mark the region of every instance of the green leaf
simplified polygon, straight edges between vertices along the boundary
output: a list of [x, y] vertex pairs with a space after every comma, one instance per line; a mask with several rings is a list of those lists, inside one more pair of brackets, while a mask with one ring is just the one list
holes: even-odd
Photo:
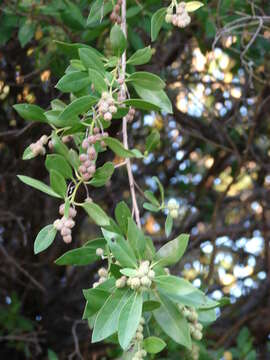
[[47, 123], [47, 120], [44, 114], [44, 110], [40, 107], [36, 105], [32, 104], [25, 103], [21, 104], [17, 104], [13, 105], [13, 107], [22, 118], [29, 121], [34, 121]]
[[160, 338], [153, 336], [151, 336], [143, 340], [143, 350], [144, 348], [146, 352], [152, 354], [156, 354], [160, 352], [166, 347], [166, 343]]
[[100, 226], [105, 226], [110, 224], [110, 220], [106, 213], [103, 211], [101, 207], [93, 202], [85, 202], [82, 206], [95, 223]]
[[165, 233], [167, 237], [169, 237], [171, 233], [173, 225], [173, 219], [169, 213], [166, 218], [165, 225]]
[[78, 50], [83, 48], [90, 49], [90, 51], [96, 55], [100, 59], [105, 59], [105, 58], [99, 51], [92, 47], [88, 45], [80, 43], [74, 43], [64, 42], [56, 40], [54, 40], [54, 43], [56, 43], [57, 47], [65, 54], [69, 56], [69, 57], [73, 59], [78, 58]]
[[201, 2], [197, 1], [191, 1], [186, 3], [186, 11], [189, 12], [193, 12], [197, 10], [203, 6], [205, 5]]
[[120, 270], [120, 273], [126, 276], [131, 277], [136, 277], [137, 275], [137, 271], [136, 269], [128, 268], [124, 268]]
[[98, 93], [102, 94], [102, 92], [106, 92], [108, 91], [108, 87], [105, 80], [104, 81], [104, 76], [100, 74], [97, 70], [90, 68], [89, 71], [89, 77], [94, 86], [94, 88]]
[[128, 233], [127, 232], [128, 226], [128, 217], [129, 219], [132, 215], [130, 210], [126, 203], [123, 201], [122, 201], [118, 203], [115, 209], [115, 216], [116, 220], [124, 234]]
[[143, 204], [143, 208], [152, 212], [158, 212], [160, 210], [159, 207], [156, 206], [150, 203], [147, 203], [147, 202]]
[[69, 92], [74, 93], [78, 91], [79, 91], [87, 86], [91, 84], [91, 79], [89, 78], [88, 73], [79, 71], [76, 71], [65, 74], [56, 85], [55, 87], [58, 89], [63, 92]]
[[151, 19], [151, 40], [154, 41], [155, 41], [163, 24], [165, 19], [166, 13], [167, 8], [161, 8], [155, 12]]
[[54, 197], [59, 198], [60, 198], [59, 194], [58, 194], [52, 189], [47, 185], [40, 181], [27, 176], [21, 175], [17, 175], [20, 180], [26, 184], [47, 194]]
[[123, 144], [118, 140], [114, 138], [108, 137], [103, 139], [105, 140], [104, 141], [109, 148], [117, 155], [124, 158], [129, 158], [134, 157], [134, 155], [132, 151], [124, 148]]
[[155, 176], [151, 178], [158, 184], [156, 185], [158, 185], [161, 197], [161, 200], [163, 204], [164, 202], [164, 189], [162, 184], [158, 178], [159, 177]]
[[132, 248], [131, 248], [129, 244], [122, 236], [115, 234], [108, 242], [110, 248], [114, 256], [119, 262], [123, 267], [134, 268], [138, 267], [137, 266], [137, 260]]
[[57, 355], [53, 350], [49, 349], [48, 350], [48, 360], [59, 360], [59, 359]]
[[51, 101], [51, 106], [52, 110], [56, 110], [63, 111], [66, 106], [66, 104], [62, 101], [59, 99], [55, 99]]
[[171, 101], [163, 90], [159, 90], [159, 91], [147, 89], [137, 85], [133, 84], [134, 87], [137, 93], [142, 99], [155, 105], [167, 113], [173, 113]]
[[93, 288], [89, 290], [87, 290], [87, 295], [85, 294], [85, 290], [83, 290], [84, 294], [84, 295], [87, 300], [84, 312], [82, 318], [85, 319], [89, 318], [97, 313], [104, 304], [110, 295], [110, 292], [109, 292], [105, 290], [101, 289], [97, 288]]
[[85, 20], [82, 14], [80, 9], [77, 5], [72, 2], [68, 0], [65, 0], [65, 5], [63, 10], [65, 10], [61, 12], [61, 17], [65, 24], [69, 26], [71, 29], [78, 30], [83, 30], [85, 27]]
[[57, 259], [56, 258], [55, 263], [58, 265], [78, 265], [78, 266], [91, 264], [100, 258], [96, 255], [96, 249], [92, 247], [88, 246], [84, 246], [79, 248], [71, 250], [67, 252]]
[[94, 176], [90, 182], [91, 185], [95, 187], [100, 187], [105, 185], [110, 179], [114, 171], [114, 164], [111, 162], [107, 162], [101, 167], [97, 169], [94, 175]]
[[53, 190], [57, 193], [63, 198], [66, 196], [67, 187], [65, 179], [59, 172], [55, 170], [51, 170], [50, 173], [50, 183]]
[[112, 295], [107, 299], [102, 307], [98, 313], [94, 326], [94, 329], [92, 335], [92, 342], [94, 343], [106, 339], [117, 331], [119, 317], [123, 307], [127, 301], [129, 290], [124, 290], [116, 289]]
[[35, 155], [34, 155], [29, 145], [24, 151], [22, 158], [24, 160], [28, 160], [33, 158], [37, 156]]
[[130, 82], [133, 84], [131, 85], [136, 85], [142, 88], [151, 90], [155, 89], [155, 91], [161, 90], [165, 87], [165, 83], [164, 82], [161, 78], [154, 74], [148, 72], [142, 71], [140, 72], [135, 72], [133, 73], [127, 78], [126, 82]]
[[160, 141], [160, 136], [159, 132], [155, 129], [154, 129], [146, 139], [146, 150], [148, 153], [155, 149], [156, 148]]
[[89, 15], [87, 19], [87, 26], [93, 26], [102, 21], [102, 18], [112, 11], [112, 3], [110, 2], [104, 2], [104, 0], [96, 0], [91, 7]]
[[146, 300], [143, 304], [143, 307], [142, 311], [145, 312], [149, 312], [154, 310], [160, 307], [161, 306], [160, 302], [151, 300], [147, 301]]
[[158, 260], [158, 264], [161, 266], [165, 266], [172, 265], [176, 263], [180, 260], [184, 253], [186, 249], [188, 244], [189, 236], [188, 234], [182, 234], [175, 238], [176, 239], [170, 241], [160, 248], [156, 255], [156, 259]]
[[76, 171], [80, 165], [80, 162], [79, 157], [77, 153], [74, 149], [71, 149], [68, 151], [67, 158], [69, 162]]
[[116, 23], [112, 28], [110, 34], [110, 41], [114, 52], [116, 56], [120, 57], [125, 50], [127, 46], [127, 41], [125, 36], [121, 28]]
[[83, 64], [87, 69], [90, 68], [97, 70], [99, 73], [104, 74], [105, 74], [104, 64], [103, 63], [100, 56], [91, 48], [80, 48], [79, 51], [79, 56]]
[[132, 292], [128, 300], [122, 309], [119, 317], [118, 328], [118, 337], [120, 346], [125, 350], [127, 349], [132, 339], [135, 334], [141, 319], [143, 298], [141, 292]]
[[18, 38], [21, 45], [23, 47], [28, 43], [30, 42], [34, 35], [36, 27], [36, 24], [32, 22], [28, 21], [26, 21], [20, 28], [18, 34]]
[[128, 218], [128, 223], [127, 238], [130, 245], [137, 256], [138, 258], [142, 258], [144, 253], [145, 245], [145, 240], [143, 232], [137, 226], [133, 219], [131, 218], [132, 217]]
[[125, 105], [135, 107], [133, 108], [149, 111], [160, 111], [160, 107], [149, 102], [145, 101], [141, 99], [128, 99], [123, 102]]
[[216, 310], [214, 309], [199, 309], [198, 311], [197, 309], [198, 317], [198, 321], [205, 324], [208, 324], [212, 322], [216, 321]]
[[149, 46], [142, 49], [137, 50], [128, 60], [127, 63], [131, 65], [140, 65], [145, 64], [149, 62], [152, 56], [152, 50], [150, 46]]
[[182, 345], [190, 349], [192, 344], [190, 336], [189, 328], [187, 320], [183, 316], [180, 312], [175, 304], [164, 296], [160, 295], [157, 300], [160, 301], [161, 305], [158, 309], [154, 310], [153, 313], [155, 319], [163, 331], [177, 343]]
[[45, 166], [48, 171], [55, 170], [59, 172], [63, 176], [67, 179], [72, 178], [72, 169], [66, 160], [62, 155], [54, 154], [50, 154], [46, 156]]
[[203, 292], [199, 290], [186, 280], [185, 279], [170, 275], [159, 275], [161, 276], [156, 276], [154, 281], [157, 285], [158, 289], [163, 292], [169, 297], [173, 300], [181, 303], [188, 306], [194, 306], [195, 308], [199, 308], [203, 309], [212, 308], [219, 305], [216, 301], [212, 300], [206, 296]]
[[43, 251], [49, 247], [53, 242], [55, 238], [57, 231], [52, 224], [45, 226], [38, 234], [35, 240], [34, 245], [34, 253], [37, 254]]
[[159, 202], [154, 195], [155, 194], [151, 191], [147, 190], [144, 193], [144, 195], [148, 201], [149, 200], [154, 206], [158, 206], [158, 207], [160, 206]]
[[92, 106], [97, 102], [97, 98], [94, 97], [90, 95], [86, 95], [76, 99], [69, 104], [60, 115], [59, 117], [59, 121], [63, 122], [63, 126], [65, 126], [65, 122], [69, 121], [69, 119], [74, 118], [74, 117], [84, 113], [91, 109]]

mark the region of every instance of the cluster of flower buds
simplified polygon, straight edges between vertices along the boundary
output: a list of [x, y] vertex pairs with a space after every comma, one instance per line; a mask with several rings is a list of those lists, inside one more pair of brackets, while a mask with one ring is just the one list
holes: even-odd
[[199, 355], [200, 357], [199, 353], [200, 351], [198, 346], [194, 343], [192, 344], [192, 348], [190, 353], [192, 360], [199, 360]]
[[189, 324], [190, 332], [192, 337], [196, 340], [201, 340], [203, 336], [202, 332], [203, 328], [202, 324], [198, 322], [198, 315], [195, 309], [190, 307], [190, 308], [184, 306], [179, 304], [178, 307], [179, 309], [182, 313], [184, 317], [188, 320]]
[[67, 218], [64, 216], [65, 204], [61, 204], [59, 208], [59, 214], [63, 216], [61, 217], [63, 218], [55, 220], [53, 225], [61, 234], [65, 243], [69, 243], [73, 240], [72, 239], [71, 229], [74, 227], [75, 223], [74, 219], [77, 213], [76, 209], [72, 207], [70, 207], [68, 212], [68, 216]]
[[132, 122], [134, 118], [135, 114], [135, 109], [131, 107], [129, 109], [128, 115], [127, 113], [126, 118], [128, 122]]
[[[146, 289], [151, 287], [152, 283], [152, 279], [153, 280], [155, 276], [155, 272], [150, 267], [150, 262], [147, 260], [143, 261], [142, 261], [135, 275], [126, 279], [126, 285], [130, 287], [131, 289], [135, 290], [139, 289], [142, 290], [146, 290]], [[120, 279], [123, 283], [125, 279], [123, 277]]]
[[91, 144], [90, 137], [87, 138], [82, 141], [82, 148], [87, 151], [79, 156], [79, 157], [81, 164], [79, 167], [79, 172], [81, 173], [83, 180], [88, 181], [94, 174], [96, 170], [95, 160], [96, 158], [96, 152], [95, 147]]
[[174, 199], [170, 199], [168, 202], [167, 207], [169, 211], [170, 216], [175, 219], [176, 218], [178, 217], [179, 211], [179, 203]]
[[40, 155], [45, 155], [46, 151], [44, 145], [46, 145], [48, 141], [48, 137], [45, 135], [44, 135], [36, 142], [31, 144], [30, 147], [30, 148], [32, 152], [35, 156]]
[[102, 96], [98, 103], [98, 113], [103, 117], [105, 121], [109, 121], [112, 119], [113, 113], [114, 115], [117, 111], [117, 107], [115, 105], [115, 101], [111, 95], [111, 94], [107, 92], [103, 92], [102, 95]]
[[115, 6], [114, 7], [112, 12], [110, 16], [110, 20], [114, 23], [121, 24], [121, 18], [120, 13], [122, 2], [122, 0], [118, 0]]
[[[137, 329], [134, 337], [132, 341], [132, 343], [137, 344], [142, 342], [144, 337], [143, 334], [143, 326], [145, 323], [145, 319], [142, 317], [141, 317], [139, 325]], [[132, 358], [132, 360], [142, 360], [145, 356], [146, 358], [147, 353], [144, 349], [141, 349], [136, 352]]]
[[98, 270], [99, 280], [93, 284], [93, 288], [97, 287], [99, 285], [104, 282], [108, 279], [108, 271], [104, 268], [103, 267]]
[[167, 13], [165, 19], [165, 20], [167, 23], [171, 23], [175, 26], [182, 28], [183, 28], [189, 25], [191, 21], [191, 19], [187, 11], [185, 2], [180, 2], [176, 7], [176, 12], [177, 13], [173, 14], [173, 9], [171, 6], [167, 8]]

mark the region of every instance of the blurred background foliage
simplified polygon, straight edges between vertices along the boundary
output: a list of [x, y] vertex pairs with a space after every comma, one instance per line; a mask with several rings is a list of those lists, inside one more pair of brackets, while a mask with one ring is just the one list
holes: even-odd
[[[200, 360], [269, 359], [270, 309], [270, 160], [270, 5], [269, 0], [204, 0], [205, 5], [192, 16], [192, 24], [183, 31], [165, 24], [158, 40], [153, 46], [154, 54], [151, 64], [141, 68], [160, 74], [167, 79], [167, 89], [174, 106], [174, 116], [138, 113], [130, 129], [131, 143], [143, 148], [146, 137], [154, 127], [162, 134], [159, 148], [142, 162], [138, 161], [132, 164], [138, 189], [150, 189], [159, 194], [152, 176], [157, 175], [165, 187], [167, 200], [174, 197], [180, 204], [180, 212], [174, 227], [174, 235], [184, 232], [192, 233], [187, 255], [173, 271], [184, 276], [217, 300], [223, 295], [230, 297], [231, 305], [220, 310], [216, 324], [207, 329], [203, 343], [200, 347]], [[110, 53], [108, 35], [110, 26], [109, 15], [112, 9], [112, 1], [105, 1], [104, 19], [101, 24], [85, 26], [92, 0], [1, 0], [0, 5], [0, 213], [0, 327], [0, 359], [113, 359], [118, 357], [118, 349], [108, 344], [90, 344], [90, 334], [86, 323], [80, 320], [84, 304], [81, 290], [93, 282], [98, 264], [83, 268], [58, 267], [52, 262], [68, 248], [60, 241], [45, 253], [38, 256], [33, 256], [33, 241], [40, 228], [56, 218], [59, 204], [18, 181], [15, 174], [22, 173], [47, 181], [47, 175], [41, 157], [25, 163], [21, 158], [24, 148], [48, 130], [46, 126], [25, 122], [15, 114], [12, 105], [19, 102], [37, 103], [45, 109], [54, 97], [65, 99], [54, 87], [73, 54], [64, 51], [55, 41], [82, 42], [96, 47], [106, 53]], [[150, 19], [154, 11], [170, 2], [129, 0], [128, 21], [129, 53], [150, 43]], [[125, 170], [119, 170], [106, 188], [90, 193], [111, 214], [116, 202], [123, 198], [130, 202]], [[145, 231], [152, 236], [158, 247], [164, 242], [164, 214], [154, 214], [145, 210], [142, 214]], [[96, 227], [88, 221], [83, 213], [79, 213], [72, 248], [95, 236]], [[157, 359], [189, 359], [189, 355], [173, 343], [169, 343], [168, 347]], [[120, 122], [116, 120], [109, 131], [114, 136], [120, 133]], [[138, 191], [140, 205], [145, 201]], [[111, 158], [111, 153], [103, 155]]]

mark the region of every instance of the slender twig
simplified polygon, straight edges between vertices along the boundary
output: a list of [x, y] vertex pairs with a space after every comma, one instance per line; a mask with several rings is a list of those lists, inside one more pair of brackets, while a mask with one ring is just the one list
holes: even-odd
[[[132, 200], [133, 210], [138, 227], [141, 228], [140, 214], [137, 202], [135, 190], [134, 179], [131, 166], [131, 162], [130, 159], [126, 159], [126, 164], [128, 175], [130, 190]], [[127, 36], [126, 15], [126, 0], [122, 0], [121, 19], [121, 28], [125, 36]], [[127, 119], [125, 116], [123, 119], [122, 129], [123, 135], [123, 144], [126, 149], [128, 149], [128, 144], [127, 123]], [[125, 51], [122, 55], [121, 62], [122, 73], [124, 77], [125, 76], [126, 68], [126, 53]], [[126, 94], [125, 84], [124, 83], [121, 87], [122, 94]]]

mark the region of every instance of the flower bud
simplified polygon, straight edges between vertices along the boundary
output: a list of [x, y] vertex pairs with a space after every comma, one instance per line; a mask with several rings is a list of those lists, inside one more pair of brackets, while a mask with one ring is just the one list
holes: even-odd
[[141, 285], [148, 287], [150, 287], [152, 283], [150, 279], [146, 276], [142, 277], [140, 281], [141, 281]]
[[106, 121], [110, 121], [112, 118], [112, 114], [110, 112], [106, 112], [104, 115], [104, 120]]
[[96, 251], [96, 255], [99, 256], [103, 256], [104, 254], [104, 250], [101, 248], [97, 248]]
[[132, 278], [131, 277], [130, 285], [132, 289], [138, 289], [140, 286], [140, 279], [136, 277]]
[[72, 236], [70, 235], [65, 235], [67, 236], [63, 236], [63, 241], [68, 244], [69, 242], [70, 244], [72, 240]]
[[59, 231], [61, 231], [63, 227], [63, 224], [61, 220], [59, 219], [58, 219], [54, 221], [53, 226]]
[[153, 270], [149, 270], [148, 275], [148, 276], [152, 281], [154, 279], [155, 275], [155, 271]]
[[107, 277], [108, 275], [108, 273], [106, 269], [104, 268], [100, 268], [98, 271], [98, 275], [101, 277]]

